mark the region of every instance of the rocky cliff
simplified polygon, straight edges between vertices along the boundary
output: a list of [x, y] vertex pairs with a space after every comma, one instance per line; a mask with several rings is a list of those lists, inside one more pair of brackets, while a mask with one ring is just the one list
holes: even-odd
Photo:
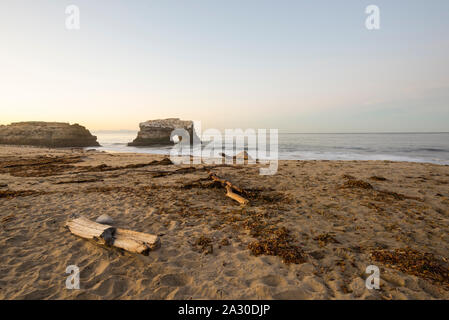
[[0, 126], [0, 144], [17, 145], [27, 145], [47, 147], [82, 147], [99, 146], [96, 136], [94, 136], [84, 127], [77, 124], [70, 125], [69, 123], [49, 122], [20, 122]]
[[197, 134], [194, 132], [193, 121], [185, 121], [178, 118], [169, 118], [167, 119], [151, 120], [144, 122], [140, 123], [140, 130], [137, 135], [136, 139], [128, 144], [130, 146], [140, 146], [163, 145], [170, 145], [175, 143], [169, 139], [173, 130], [178, 129], [185, 129], [189, 133], [192, 144], [193, 137]]

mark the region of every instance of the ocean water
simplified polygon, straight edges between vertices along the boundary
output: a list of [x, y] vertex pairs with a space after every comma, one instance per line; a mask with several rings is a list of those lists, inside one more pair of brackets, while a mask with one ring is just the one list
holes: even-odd
[[[449, 165], [449, 133], [378, 133], [350, 134], [329, 134], [279, 133], [278, 145], [279, 159], [290, 160], [380, 160], [422, 162]], [[92, 133], [97, 136], [101, 147], [95, 149], [113, 152], [127, 152], [161, 154], [169, 154], [172, 147], [128, 147], [127, 143], [133, 141], [138, 131], [99, 131]]]

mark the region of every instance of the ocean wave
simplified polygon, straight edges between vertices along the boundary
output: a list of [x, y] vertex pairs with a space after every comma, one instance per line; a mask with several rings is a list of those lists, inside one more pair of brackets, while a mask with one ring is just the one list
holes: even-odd
[[[279, 134], [279, 159], [292, 160], [380, 160], [435, 163], [449, 165], [449, 134], [416, 134], [410, 135], [392, 134], [297, 134]], [[160, 147], [131, 147], [126, 144], [134, 138], [130, 133], [116, 132], [108, 134], [99, 134], [98, 139], [102, 147], [96, 149], [107, 151], [158, 154], [168, 155], [173, 146]], [[223, 147], [229, 149], [234, 145], [228, 144]], [[208, 143], [203, 141], [204, 148]], [[253, 151], [253, 147], [248, 150]]]

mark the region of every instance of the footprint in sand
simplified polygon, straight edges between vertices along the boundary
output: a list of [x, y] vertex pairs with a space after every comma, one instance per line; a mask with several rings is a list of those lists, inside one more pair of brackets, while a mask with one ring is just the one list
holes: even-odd
[[260, 279], [260, 281], [264, 284], [268, 286], [275, 287], [279, 286], [287, 284], [286, 283], [286, 281], [280, 277], [275, 275], [267, 275]]
[[98, 283], [93, 289], [90, 293], [97, 295], [101, 297], [109, 297], [118, 298], [125, 294], [130, 287], [131, 282], [129, 280], [120, 278], [110, 278], [105, 280]]
[[292, 288], [292, 289], [284, 291], [274, 295], [273, 296], [274, 299], [283, 300], [300, 300], [311, 299], [311, 295], [308, 292], [301, 288]]
[[172, 287], [178, 287], [187, 285], [190, 281], [191, 280], [188, 276], [180, 274], [168, 274], [160, 276], [158, 279], [155, 279], [155, 282], [162, 285]]

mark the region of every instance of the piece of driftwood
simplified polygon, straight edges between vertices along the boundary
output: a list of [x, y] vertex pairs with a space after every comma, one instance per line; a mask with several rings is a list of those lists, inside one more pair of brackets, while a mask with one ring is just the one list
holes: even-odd
[[[209, 173], [209, 178], [216, 182], [220, 183], [226, 190], [227, 191], [226, 196], [244, 205], [249, 203], [249, 200], [246, 199], [239, 194], [245, 194], [245, 191], [237, 186], [236, 186], [229, 181], [221, 178], [217, 176], [217, 175], [213, 173]], [[233, 192], [236, 191], [237, 193]]]
[[238, 203], [246, 205], [245, 204], [249, 203], [249, 200], [248, 200], [237, 194], [233, 192], [231, 187], [227, 186], [226, 187], [225, 186], [226, 190], [227, 191], [226, 196], [234, 200], [240, 202]]
[[251, 159], [249, 155], [246, 151], [243, 151], [238, 154], [233, 156], [229, 156], [224, 153], [220, 153], [219, 155], [223, 158], [230, 160], [231, 160], [231, 158], [234, 163], [237, 159], [241, 159], [246, 160], [246, 161]]
[[150, 251], [159, 247], [160, 245], [160, 240], [158, 236], [130, 230], [122, 229], [103, 224], [97, 223], [83, 217], [79, 217], [68, 222], [66, 225], [72, 233], [83, 238], [92, 240], [99, 244], [107, 246], [112, 246], [123, 249], [130, 252], [148, 255]]

